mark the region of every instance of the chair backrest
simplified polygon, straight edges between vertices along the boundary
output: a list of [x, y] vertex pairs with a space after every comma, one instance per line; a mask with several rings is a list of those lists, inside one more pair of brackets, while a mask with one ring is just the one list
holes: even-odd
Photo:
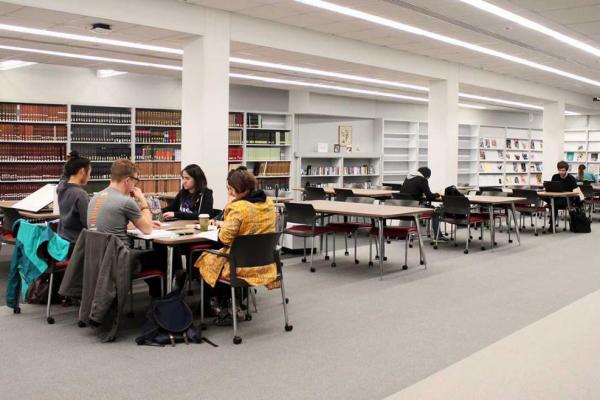
[[465, 215], [470, 214], [470, 203], [467, 197], [460, 196], [444, 196], [443, 201], [443, 212], [446, 213]]
[[507, 192], [497, 191], [481, 191], [480, 195], [485, 196], [505, 197], [509, 196]]
[[390, 200], [386, 200], [384, 204], [387, 205], [395, 206], [414, 207], [419, 207], [420, 204], [418, 200], [410, 199], [388, 199]]
[[309, 204], [293, 203], [284, 203], [285, 211], [285, 223], [293, 223], [307, 225], [314, 225], [316, 217], [316, 213], [313, 206]]
[[418, 201], [415, 197], [414, 195], [407, 193], [392, 193], [392, 195], [394, 199], [405, 200], [414, 200]]
[[277, 254], [277, 245], [282, 232], [274, 232], [272, 233], [250, 235], [244, 235], [236, 237], [233, 242], [230, 250], [229, 257], [231, 264], [231, 272], [232, 284], [235, 280], [235, 268], [249, 268], [276, 263], [279, 265]]
[[335, 200], [338, 201], [346, 201], [347, 198], [355, 195], [351, 189], [346, 189], [334, 188], [335, 196]]
[[325, 190], [322, 188], [308, 186], [304, 188], [304, 200], [325, 200], [327, 196]]
[[493, 192], [491, 191], [498, 192], [502, 192], [502, 188], [495, 186], [480, 186], [479, 191], [482, 192]]
[[527, 198], [527, 201], [521, 204], [537, 205], [539, 202], [539, 197], [536, 191], [535, 190], [517, 189], [513, 189], [513, 197], [523, 197]]
[[383, 184], [385, 188], [389, 188], [389, 190], [401, 190], [402, 184], [400, 183], [383, 183]]
[[373, 203], [377, 200], [375, 199], [370, 197], [352, 196], [353, 197], [348, 197], [346, 198], [346, 202], [360, 203], [365, 204], [375, 204]]
[[591, 185], [589, 184], [585, 184], [580, 186], [579, 187], [586, 199], [593, 199], [594, 197], [594, 191]]

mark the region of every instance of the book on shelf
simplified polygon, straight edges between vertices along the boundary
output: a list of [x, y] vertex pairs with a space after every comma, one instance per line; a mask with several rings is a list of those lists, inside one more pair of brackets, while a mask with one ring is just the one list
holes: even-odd
[[347, 176], [358, 176], [362, 175], [375, 174], [375, 171], [374, 166], [365, 164], [361, 165], [353, 166], [345, 166], [344, 169], [344, 175]]
[[481, 150], [480, 151], [480, 160], [484, 160], [486, 159], [486, 155], [485, 151]]
[[505, 156], [504, 158], [504, 152], [502, 150], [498, 150], [497, 152], [497, 156], [499, 160], [504, 160]]
[[144, 179], [153, 178], [179, 178], [181, 171], [181, 163], [179, 162], [154, 163], [150, 162], [142, 162], [144, 161], [135, 163], [139, 169], [139, 177]]
[[56, 163], [58, 164], [50, 164], [46, 165], [40, 164], [15, 165], [7, 164], [0, 164], [0, 180], [5, 181], [16, 181], [39, 180], [56, 180], [58, 181], [62, 173], [63, 165]]
[[229, 147], [228, 150], [228, 160], [243, 160], [243, 148], [241, 147]]
[[42, 141], [46, 142], [51, 141], [67, 141], [67, 129], [66, 125], [36, 125], [20, 124], [0, 123], [0, 141]]
[[598, 153], [590, 153], [590, 161], [593, 162], [597, 162], [598, 160]]
[[290, 145], [290, 132], [288, 131], [268, 130], [270, 131], [257, 131], [247, 130], [246, 137], [246, 144], [269, 144]]
[[71, 141], [78, 142], [103, 142], [126, 143], [131, 143], [131, 132], [129, 127], [94, 126], [78, 125], [71, 126]]
[[275, 178], [273, 179], [258, 179], [258, 188], [264, 190], [277, 191], [275, 192], [282, 191], [289, 191], [290, 189], [289, 182], [289, 178]]
[[181, 161], [181, 149], [177, 148], [159, 146], [147, 145], [140, 146], [138, 145], [135, 149], [136, 157], [136, 161]]
[[586, 159], [586, 154], [583, 152], [577, 152], [576, 155], [576, 161], [580, 162], [584, 162]]
[[303, 169], [301, 171], [301, 176], [327, 176], [340, 175], [340, 166], [318, 166], [308, 165]]
[[228, 144], [231, 145], [242, 145], [243, 143], [243, 130], [239, 129], [234, 129], [236, 130], [229, 130], [228, 135]]
[[119, 159], [131, 159], [131, 150], [129, 146], [124, 144], [108, 145], [90, 144], [86, 143], [84, 144], [72, 144], [72, 150], [78, 151], [81, 157], [85, 157], [93, 161], [113, 161]]
[[572, 152], [567, 152], [566, 155], [566, 160], [569, 161], [574, 161], [574, 154], [576, 153]]
[[246, 148], [246, 157], [248, 160], [273, 161], [285, 159], [285, 154], [283, 150], [277, 147], [252, 147], [250, 148]]
[[136, 109], [136, 125], [150, 125], [173, 126], [181, 126], [181, 111], [177, 110], [163, 110], [141, 109]]
[[20, 143], [18, 144], [0, 144], [0, 160], [5, 161], [61, 161], [65, 160], [66, 154], [66, 144], [32, 144]]
[[71, 108], [71, 123], [85, 123], [108, 124], [131, 124], [131, 112], [130, 108], [114, 107], [84, 106], [74, 105]]
[[136, 142], [141, 143], [146, 143], [181, 144], [181, 129], [172, 129], [158, 128], [154, 127], [152, 128], [136, 128], [135, 134], [136, 138]]
[[243, 165], [242, 163], [229, 163], [228, 166], [228, 171], [230, 171], [234, 170]]
[[264, 162], [259, 162], [255, 164], [253, 172], [255, 176], [259, 177], [266, 176], [275, 176], [290, 175], [290, 161], [266, 161]]
[[35, 122], [49, 122], [66, 123], [67, 119], [67, 107], [64, 105], [27, 104], [6, 103], [0, 103], [0, 121], [12, 121]]
[[238, 128], [242, 128], [244, 125], [244, 120], [243, 113], [239, 112], [230, 112], [229, 115], [229, 121], [228, 126], [231, 127]]
[[177, 180], [163, 180], [158, 179], [154, 180], [142, 180], [139, 184], [140, 189], [145, 193], [155, 193], [174, 192], [178, 192], [181, 188], [181, 183]]
[[45, 185], [44, 183], [39, 183], [23, 182], [21, 183], [0, 183], [0, 200], [5, 201], [9, 201], [22, 200], [23, 198], [39, 189]]
[[253, 113], [248, 113], [247, 116], [247, 128], [262, 128], [262, 115]]

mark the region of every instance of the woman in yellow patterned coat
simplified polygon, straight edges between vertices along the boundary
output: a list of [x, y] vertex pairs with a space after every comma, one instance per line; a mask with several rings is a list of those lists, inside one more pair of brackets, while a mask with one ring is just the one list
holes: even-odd
[[[224, 210], [224, 220], [215, 223], [220, 227], [219, 236], [219, 241], [223, 246], [221, 252], [228, 253], [231, 245], [237, 236], [275, 232], [275, 224], [276, 216], [274, 204], [265, 194], [262, 190], [256, 190], [257, 180], [251, 173], [245, 170], [235, 170], [230, 173], [227, 180], [227, 186], [229, 198]], [[230, 272], [230, 267], [227, 259], [210, 253], [203, 253], [194, 265], [200, 269], [201, 278], [209, 285], [216, 289], [212, 292], [219, 297], [222, 305], [224, 299], [228, 298], [229, 287], [218, 282], [219, 279], [229, 280]], [[237, 278], [242, 279], [252, 285], [262, 285], [275, 286], [277, 275], [276, 265], [272, 264], [254, 268], [246, 268], [238, 270]]]

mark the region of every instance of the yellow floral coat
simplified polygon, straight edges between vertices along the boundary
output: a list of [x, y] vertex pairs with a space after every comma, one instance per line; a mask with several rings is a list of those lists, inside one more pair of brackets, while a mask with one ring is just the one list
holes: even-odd
[[[274, 204], [271, 199], [267, 197], [266, 201], [254, 203], [244, 200], [235, 201], [224, 209], [224, 222], [219, 233], [219, 239], [225, 246], [219, 251], [229, 253], [231, 244], [237, 236], [275, 232], [275, 220], [276, 216]], [[219, 279], [230, 280], [230, 267], [227, 258], [204, 252], [195, 264], [204, 280], [213, 287]], [[252, 285], [260, 286], [265, 285], [272, 286], [277, 277], [277, 271], [275, 263], [269, 265], [252, 268], [238, 269], [237, 279], [242, 279]]]

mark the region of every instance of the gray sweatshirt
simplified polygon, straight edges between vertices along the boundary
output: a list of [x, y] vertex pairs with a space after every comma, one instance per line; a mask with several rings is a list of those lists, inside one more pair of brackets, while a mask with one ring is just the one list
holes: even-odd
[[78, 185], [65, 182], [61, 182], [57, 189], [59, 209], [60, 211], [60, 221], [58, 230], [58, 234], [65, 239], [73, 243], [77, 240], [79, 234], [83, 228], [87, 228], [87, 212], [89, 200], [88, 194]]

